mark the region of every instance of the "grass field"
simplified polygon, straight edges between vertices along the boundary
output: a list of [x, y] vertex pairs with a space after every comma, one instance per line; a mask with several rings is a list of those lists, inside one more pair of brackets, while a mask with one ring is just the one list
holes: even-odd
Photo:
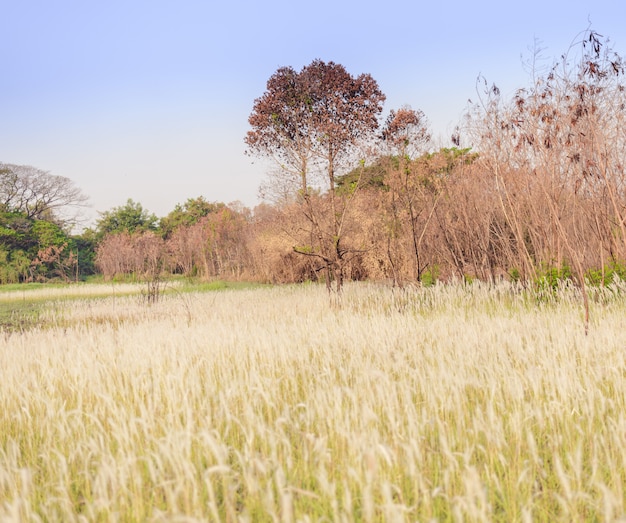
[[36, 319], [0, 332], [0, 521], [604, 521], [626, 519], [626, 285], [593, 291], [589, 332], [585, 335], [582, 307], [576, 291], [564, 289], [542, 296], [505, 285], [493, 287], [475, 283], [399, 291], [376, 285], [348, 285], [339, 307], [330, 308], [324, 288], [314, 285], [166, 294], [160, 302], [148, 306], [139, 294], [96, 284], [77, 293], [60, 287], [36, 296], [19, 290], [0, 292], [0, 310], [36, 307]]

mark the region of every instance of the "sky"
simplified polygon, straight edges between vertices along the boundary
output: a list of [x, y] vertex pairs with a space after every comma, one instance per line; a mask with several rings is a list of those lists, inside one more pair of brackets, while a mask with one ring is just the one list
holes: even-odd
[[88, 225], [102, 212], [124, 204], [129, 197], [160, 217], [188, 199], [202, 196], [210, 201], [239, 202], [251, 208], [259, 203], [258, 189], [271, 167], [266, 160], [246, 156], [244, 139], [253, 102], [264, 93], [267, 80], [280, 66], [293, 66], [297, 71], [317, 58], [342, 64], [352, 74], [370, 73], [387, 97], [383, 117], [392, 109], [407, 105], [425, 112], [433, 135], [441, 146], [450, 145], [449, 138], [467, 107], [468, 99], [476, 99], [476, 80], [479, 75], [498, 85], [506, 96], [529, 83], [528, 61], [537, 45], [548, 63], [559, 57], [588, 27], [609, 38], [616, 52], [626, 56], [626, 1], [532, 0], [516, 3], [499, 1], [321, 0], [299, 3], [292, 0], [168, 0], [77, 0], [0, 0], [0, 162], [32, 166], [72, 180], [91, 199], [83, 214]]

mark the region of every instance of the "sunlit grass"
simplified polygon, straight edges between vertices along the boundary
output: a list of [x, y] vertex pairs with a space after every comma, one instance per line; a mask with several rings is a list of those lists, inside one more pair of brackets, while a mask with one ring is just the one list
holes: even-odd
[[318, 286], [248, 289], [215, 293], [173, 293], [151, 307], [134, 296], [59, 301], [45, 316], [45, 326], [0, 337], [0, 520], [91, 521], [321, 521], [612, 521], [624, 516], [626, 467], [626, 304], [621, 287], [595, 291], [589, 332], [586, 336], [578, 291], [563, 288], [554, 295], [539, 296], [513, 287], [473, 284], [398, 291], [374, 285], [348, 285], [340, 307], [330, 308], [325, 290]]
[[108, 283], [102, 283], [94, 284], [83, 283], [61, 284], [27, 284], [0, 286], [0, 302], [5, 303], [23, 301], [34, 301], [53, 300], [72, 299], [84, 297], [106, 297], [118, 295], [140, 294], [145, 285], [141, 283], [116, 283], [112, 282]]

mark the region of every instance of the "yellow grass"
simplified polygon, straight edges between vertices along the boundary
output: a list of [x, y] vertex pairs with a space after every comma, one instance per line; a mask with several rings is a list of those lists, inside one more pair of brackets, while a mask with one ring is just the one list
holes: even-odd
[[592, 302], [590, 333], [585, 337], [580, 304], [573, 291], [561, 290], [559, 300], [542, 299], [506, 286], [491, 288], [479, 284], [398, 291], [371, 285], [348, 285], [339, 308], [330, 309], [324, 288], [316, 286], [271, 288], [169, 296], [149, 307], [136, 296], [58, 302], [46, 318], [46, 328], [0, 336], [0, 521], [614, 521], [625, 516], [626, 454], [626, 303], [619, 288], [600, 293]]
[[[145, 290], [145, 286], [140, 283], [112, 283], [108, 284], [104, 283], [100, 284], [84, 284], [82, 283], [59, 286], [46, 285], [39, 287], [30, 287], [24, 284], [23, 289], [16, 289], [14, 284], [10, 290], [5, 291], [0, 286], [0, 302], [9, 302], [51, 300], [57, 300], [71, 298], [108, 296], [138, 294]], [[175, 283], [168, 283], [169, 287], [175, 285]]]

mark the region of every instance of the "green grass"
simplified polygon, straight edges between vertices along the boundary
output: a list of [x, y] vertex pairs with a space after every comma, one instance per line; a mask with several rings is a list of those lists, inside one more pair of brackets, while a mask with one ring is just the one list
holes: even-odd
[[40, 314], [44, 306], [41, 302], [24, 301], [22, 302], [4, 303], [0, 300], [0, 332], [5, 332], [24, 331], [40, 324]]
[[0, 285], [0, 299], [2, 294], [7, 292], [20, 291], [27, 292], [32, 290], [65, 288], [69, 285], [73, 285], [74, 284], [60, 283], [17, 283], [13, 284], [4, 284]]
[[[53, 311], [63, 303], [79, 300], [87, 302], [114, 297], [118, 298], [135, 295], [141, 296], [145, 295], [145, 284], [140, 282], [117, 282], [105, 281], [100, 278], [91, 278], [89, 282], [71, 283], [32, 283], [0, 285], [0, 331], [10, 332], [27, 330], [37, 326], [51, 325], [41, 319], [45, 311]], [[261, 284], [217, 280], [208, 282], [179, 278], [163, 281], [162, 292], [164, 296], [181, 294], [250, 289], [261, 287]]]
[[236, 282], [223, 280], [207, 281], [199, 281], [190, 279], [178, 280], [183, 282], [178, 289], [182, 292], [201, 292], [227, 290], [232, 290], [253, 289], [263, 287], [267, 285], [257, 283], [238, 281]]

